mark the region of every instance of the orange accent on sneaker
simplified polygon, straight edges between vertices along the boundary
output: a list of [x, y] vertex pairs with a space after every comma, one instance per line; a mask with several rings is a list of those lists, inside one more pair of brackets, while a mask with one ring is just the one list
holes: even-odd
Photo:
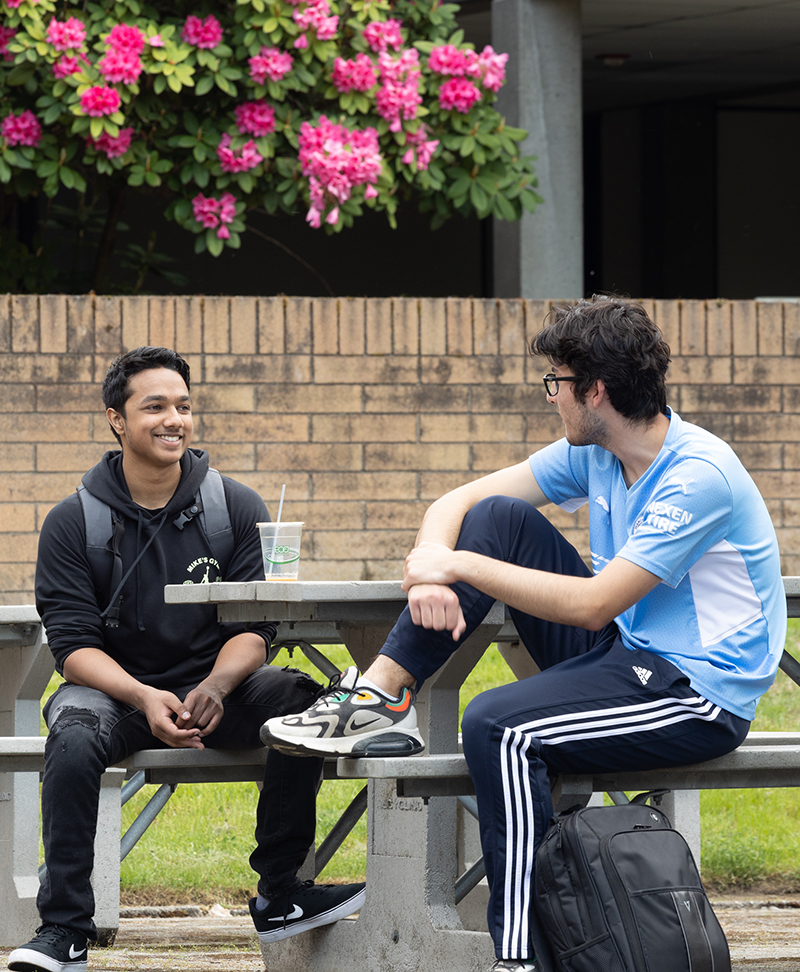
[[402, 697], [398, 703], [386, 703], [385, 707], [393, 711], [401, 712], [405, 711], [410, 707], [411, 699], [411, 694], [408, 689], [404, 689]]

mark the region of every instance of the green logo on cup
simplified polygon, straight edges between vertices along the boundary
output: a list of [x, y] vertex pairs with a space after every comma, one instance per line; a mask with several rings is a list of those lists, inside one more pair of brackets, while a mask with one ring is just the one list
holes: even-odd
[[272, 553], [272, 557], [265, 555], [265, 560], [269, 563], [277, 565], [282, 565], [295, 562], [299, 560], [300, 552], [298, 549], [287, 545], [278, 545], [273, 548]]

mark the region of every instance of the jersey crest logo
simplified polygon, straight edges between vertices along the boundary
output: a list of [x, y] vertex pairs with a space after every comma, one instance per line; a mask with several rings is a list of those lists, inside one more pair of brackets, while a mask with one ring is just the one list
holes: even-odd
[[633, 670], [643, 685], [647, 685], [649, 679], [653, 673], [647, 669], [637, 666], [632, 666]]

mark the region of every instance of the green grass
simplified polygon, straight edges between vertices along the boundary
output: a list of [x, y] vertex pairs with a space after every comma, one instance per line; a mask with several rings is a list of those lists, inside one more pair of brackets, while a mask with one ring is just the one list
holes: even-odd
[[[155, 903], [187, 902], [240, 904], [253, 893], [254, 876], [247, 863], [252, 846], [257, 789], [253, 783], [181, 785], [158, 818], [122, 865], [122, 900]], [[800, 801], [794, 788], [763, 790], [704, 791], [701, 795], [704, 880], [716, 889], [741, 889], [759, 886], [787, 892], [800, 890]], [[779, 672], [777, 681], [760, 703], [753, 729], [794, 730], [800, 725], [800, 688]], [[363, 880], [366, 854], [366, 826], [364, 817], [319, 878], [331, 882]], [[318, 797], [318, 844], [363, 784], [359, 781], [325, 781]], [[494, 647], [487, 652], [461, 689], [461, 709], [479, 692], [508, 681], [511, 673]], [[123, 809], [123, 829], [127, 826], [156, 789], [147, 785]], [[297, 650], [291, 660], [284, 650], [275, 663], [289, 664], [320, 676]], [[337, 647], [325, 651], [340, 668], [350, 663], [345, 648]], [[787, 645], [796, 652], [800, 635], [800, 622], [791, 621]], [[61, 681], [54, 677], [48, 693]]]

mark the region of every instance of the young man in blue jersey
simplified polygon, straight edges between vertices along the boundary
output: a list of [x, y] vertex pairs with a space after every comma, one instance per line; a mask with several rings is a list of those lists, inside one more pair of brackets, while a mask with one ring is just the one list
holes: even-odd
[[[542, 673], [481, 694], [469, 705], [462, 722], [464, 750], [476, 788], [490, 896], [488, 922], [496, 950], [495, 972], [530, 972], [535, 969], [536, 920], [530, 906], [536, 852], [552, 811], [548, 774], [598, 772], [679, 765], [713, 758], [734, 749], [745, 737], [758, 700], [774, 679], [785, 637], [786, 613], [776, 536], [762, 497], [730, 447], [709, 432], [683, 421], [666, 404], [665, 379], [670, 353], [658, 329], [639, 304], [605, 297], [554, 308], [551, 322], [533, 339], [531, 352], [547, 357], [553, 370], [543, 379], [548, 401], [558, 408], [566, 436], [518, 464], [458, 488], [436, 501], [426, 514], [403, 575], [410, 602], [373, 665], [360, 677], [351, 669], [332, 693], [301, 714], [267, 721], [261, 738], [287, 752], [356, 755], [380, 743], [410, 753], [422, 749], [410, 693], [447, 660], [497, 599], [507, 604], [523, 642]], [[592, 572], [576, 551], [536, 509], [552, 501], [569, 512], [589, 503]]]

